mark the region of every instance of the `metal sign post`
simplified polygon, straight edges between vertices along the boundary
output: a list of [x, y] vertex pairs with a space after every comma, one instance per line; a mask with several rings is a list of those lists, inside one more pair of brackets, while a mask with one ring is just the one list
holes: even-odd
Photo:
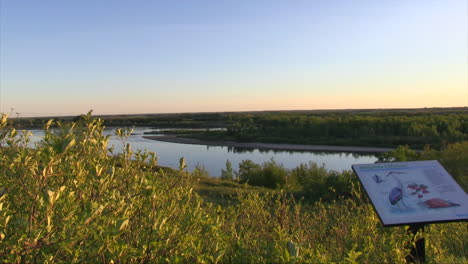
[[[412, 237], [411, 241], [409, 246], [411, 250], [409, 255], [406, 258], [406, 263], [426, 263], [425, 252], [424, 226], [426, 226], [423, 224], [416, 224], [414, 225], [410, 225], [408, 231], [408, 232]], [[416, 236], [418, 232], [422, 234], [422, 238], [419, 238], [415, 241]]]

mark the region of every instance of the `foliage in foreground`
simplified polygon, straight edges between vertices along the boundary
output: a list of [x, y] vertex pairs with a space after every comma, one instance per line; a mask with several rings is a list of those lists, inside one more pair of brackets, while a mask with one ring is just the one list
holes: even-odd
[[[0, 129], [0, 263], [74, 263], [79, 262], [152, 263], [157, 262], [240, 263], [332, 263], [389, 263], [402, 262], [408, 251], [405, 247], [408, 236], [403, 228], [382, 228], [370, 205], [356, 186], [352, 197], [327, 203], [318, 202], [313, 205], [304, 205], [280, 191], [239, 194], [235, 204], [223, 208], [205, 201], [192, 191], [198, 181], [184, 170], [165, 172], [157, 169], [155, 156], [146, 152], [133, 153], [129, 145], [123, 153], [114, 155], [107, 147], [107, 138], [102, 135], [102, 122], [86, 115], [79, 122], [66, 125], [58, 124], [59, 130], [49, 130], [46, 124], [44, 140], [34, 148], [28, 148], [27, 135], [21, 136], [13, 129], [8, 128], [6, 116], [2, 118]], [[428, 253], [430, 262], [453, 262], [466, 263], [468, 251], [466, 223], [453, 223], [430, 227], [427, 233]], [[123, 143], [129, 132], [117, 131]]]

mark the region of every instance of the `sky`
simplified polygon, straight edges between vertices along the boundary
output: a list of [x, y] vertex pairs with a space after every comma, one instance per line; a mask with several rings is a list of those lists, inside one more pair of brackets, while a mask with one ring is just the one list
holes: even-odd
[[74, 1], [52, 0], [0, 0], [0, 112], [22, 117], [35, 116], [78, 115], [93, 109], [93, 114], [118, 114], [282, 110], [389, 108], [454, 107], [468, 106], [468, 9], [466, 0], [267, 0], [134, 0], [86, 0]]

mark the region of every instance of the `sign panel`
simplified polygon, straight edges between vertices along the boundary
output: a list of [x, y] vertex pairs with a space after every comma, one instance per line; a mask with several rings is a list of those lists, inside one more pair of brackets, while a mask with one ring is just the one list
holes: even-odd
[[437, 160], [430, 161], [396, 162], [388, 163], [362, 164], [351, 166], [358, 177], [368, 195], [384, 226], [407, 225], [419, 223], [426, 223], [459, 221], [468, 220], [468, 196]]

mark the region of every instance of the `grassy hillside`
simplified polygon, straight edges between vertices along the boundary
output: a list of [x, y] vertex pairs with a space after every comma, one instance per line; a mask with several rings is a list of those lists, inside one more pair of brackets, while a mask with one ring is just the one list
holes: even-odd
[[[326, 200], [308, 201], [292, 196], [288, 189], [255, 187], [223, 180], [205, 178], [185, 171], [183, 161], [179, 169], [162, 169], [157, 166], [157, 159], [152, 153], [142, 152], [134, 153], [130, 147], [120, 154], [110, 153], [106, 146], [108, 138], [103, 136], [103, 122], [88, 115], [80, 118], [77, 123], [57, 124], [60, 130], [50, 130], [51, 123], [46, 124], [43, 141], [35, 149], [27, 148], [28, 136], [18, 132], [9, 125], [4, 115], [0, 124], [0, 262], [9, 263], [247, 263], [402, 263], [409, 250], [406, 245], [409, 238], [404, 227], [383, 228], [367, 199], [357, 185], [351, 188], [350, 196], [345, 197], [338, 195]], [[426, 233], [428, 263], [466, 263], [468, 259], [468, 238], [467, 223], [451, 223], [429, 226]], [[454, 166], [462, 178], [466, 176], [462, 161], [447, 157], [447, 166]], [[451, 155], [465, 149], [465, 144], [443, 152], [426, 152], [426, 155]], [[400, 151], [384, 158], [407, 157], [413, 153]], [[130, 131], [120, 130], [116, 133], [124, 140]]]

